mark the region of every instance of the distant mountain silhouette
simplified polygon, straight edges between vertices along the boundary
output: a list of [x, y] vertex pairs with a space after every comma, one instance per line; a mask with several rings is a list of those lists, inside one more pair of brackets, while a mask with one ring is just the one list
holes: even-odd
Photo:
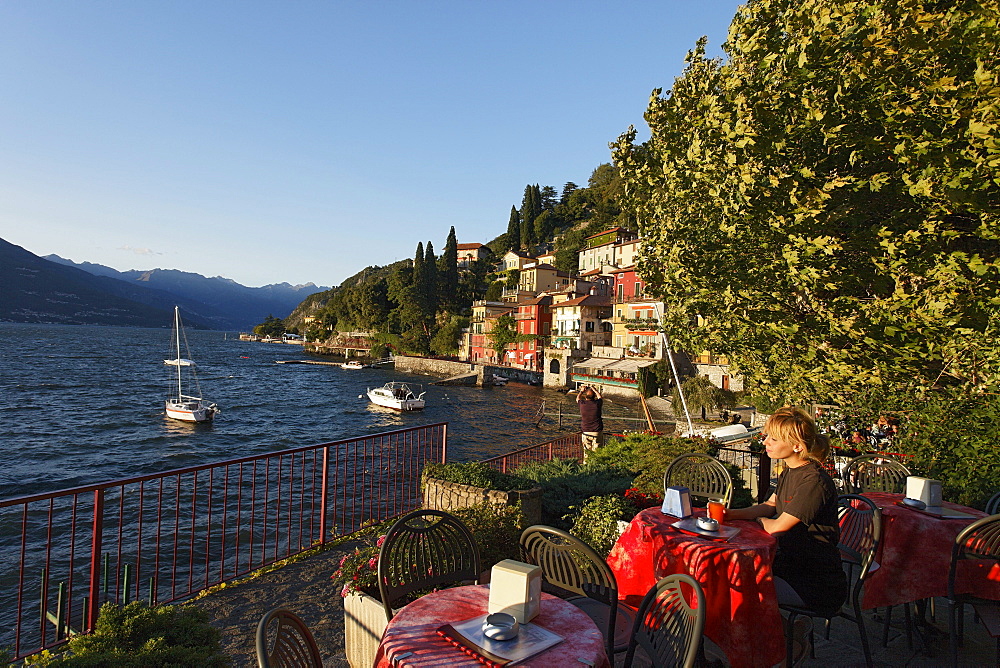
[[296, 286], [287, 283], [273, 284], [256, 288], [246, 287], [230, 279], [219, 277], [210, 278], [194, 273], [163, 269], [119, 271], [99, 264], [78, 263], [51, 254], [43, 259], [68, 266], [72, 266], [97, 276], [107, 277], [146, 289], [168, 293], [181, 303], [189, 303], [191, 311], [218, 329], [248, 330], [270, 315], [284, 319], [309, 295], [330, 289], [310, 283]]
[[226, 330], [248, 330], [270, 314], [285, 318], [306, 296], [325, 289], [314, 286], [271, 285], [260, 288], [247, 288], [225, 278], [206, 278], [200, 275], [170, 270], [154, 270], [147, 272], [119, 272], [110, 268], [88, 263], [79, 266], [69, 260], [42, 258], [0, 238], [0, 321], [75, 324], [94, 324], [148, 327], [166, 327], [171, 324], [174, 304], [181, 306], [186, 326]]
[[[150, 327], [167, 327], [172, 321], [173, 297], [166, 293], [148, 290], [110, 278], [96, 276], [75, 268], [54, 263], [39, 257], [20, 247], [0, 239], [0, 321], [73, 324], [93, 324]], [[185, 322], [190, 326], [203, 328], [213, 326], [182, 304], [185, 314]]]

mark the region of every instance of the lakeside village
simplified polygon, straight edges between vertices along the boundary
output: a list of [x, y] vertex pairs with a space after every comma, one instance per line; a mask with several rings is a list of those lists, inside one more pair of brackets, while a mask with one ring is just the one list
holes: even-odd
[[[638, 401], [643, 374], [653, 374], [653, 366], [669, 364], [658, 321], [664, 303], [646, 294], [644, 281], [637, 273], [636, 261], [641, 241], [636, 234], [619, 226], [588, 236], [578, 254], [578, 271], [572, 273], [557, 269], [552, 250], [535, 256], [512, 249], [497, 260], [487, 245], [480, 243], [457, 243], [457, 267], [464, 272], [475, 262], [494, 262], [494, 273], [517, 277], [503, 287], [498, 301], [479, 300], [472, 302], [470, 324], [461, 331], [456, 356], [407, 361], [405, 370], [448, 377], [463, 374], [472, 366], [479, 384], [490, 384], [495, 377], [558, 389], [575, 388], [584, 384], [599, 386], [604, 394]], [[730, 373], [726, 358], [707, 351], [672, 351], [673, 361], [681, 377], [705, 376], [719, 389], [735, 392], [743, 389], [741, 378]], [[378, 345], [376, 334], [354, 331], [334, 333], [324, 341], [303, 341], [295, 334], [285, 334], [288, 343], [304, 342], [306, 351], [363, 360]], [[499, 342], [494, 333], [510, 326], [509, 342]], [[269, 340], [253, 334], [242, 334], [244, 340]], [[306, 315], [303, 323], [309, 327], [317, 318]]]

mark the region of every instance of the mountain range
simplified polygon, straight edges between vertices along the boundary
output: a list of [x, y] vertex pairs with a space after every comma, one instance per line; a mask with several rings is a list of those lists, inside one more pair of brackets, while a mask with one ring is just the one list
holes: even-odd
[[171, 323], [174, 304], [180, 306], [187, 326], [223, 330], [248, 330], [271, 314], [282, 319], [309, 295], [330, 289], [310, 284], [296, 286], [284, 283], [251, 288], [222, 277], [209, 278], [198, 274], [164, 269], [120, 271], [99, 264], [79, 263], [54, 255], [39, 257], [20, 247], [0, 239], [0, 321], [75, 324], [93, 324], [150, 327], [165, 327]]

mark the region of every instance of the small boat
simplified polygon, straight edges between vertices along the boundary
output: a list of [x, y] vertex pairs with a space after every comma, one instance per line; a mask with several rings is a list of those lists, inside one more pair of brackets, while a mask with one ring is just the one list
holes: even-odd
[[424, 409], [425, 403], [423, 397], [425, 393], [416, 394], [405, 382], [388, 382], [383, 387], [367, 390], [368, 399], [377, 405], [403, 411]]
[[492, 377], [492, 384], [495, 386], [503, 386], [507, 384], [508, 378], [501, 375], [493, 374]]
[[352, 360], [341, 364], [341, 368], [346, 369], [362, 369], [367, 366], [356, 360]]
[[[216, 414], [220, 412], [216, 404], [202, 399], [196, 372], [196, 364], [190, 357], [186, 336], [180, 319], [179, 308], [175, 306], [174, 328], [172, 335], [172, 347], [176, 353], [176, 357], [164, 360], [164, 364], [176, 368], [176, 392], [173, 388], [165, 403], [166, 417], [188, 422], [207, 422], [212, 420]], [[197, 396], [184, 394], [185, 379], [189, 386], [193, 384]], [[181, 340], [183, 336], [185, 352], [189, 357], [181, 358]]]

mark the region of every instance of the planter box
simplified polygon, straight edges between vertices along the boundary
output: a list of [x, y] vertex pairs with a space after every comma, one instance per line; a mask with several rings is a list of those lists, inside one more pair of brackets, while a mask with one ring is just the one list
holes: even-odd
[[484, 503], [490, 503], [504, 505], [514, 505], [520, 501], [525, 527], [541, 523], [542, 493], [541, 486], [526, 490], [499, 491], [444, 481], [436, 478], [427, 477], [423, 481], [423, 507], [428, 509], [445, 510], [458, 509]]
[[381, 601], [374, 597], [360, 592], [352, 592], [344, 600], [345, 638], [345, 653], [352, 668], [370, 668], [374, 663], [381, 638], [387, 625], [386, 614]]

